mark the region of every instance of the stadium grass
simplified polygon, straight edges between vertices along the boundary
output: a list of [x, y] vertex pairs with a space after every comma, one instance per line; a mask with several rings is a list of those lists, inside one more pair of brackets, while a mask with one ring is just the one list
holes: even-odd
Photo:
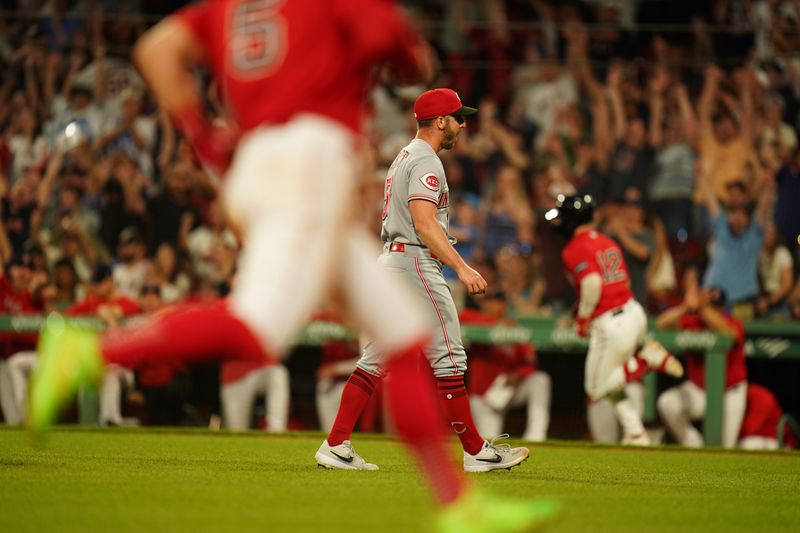
[[[391, 439], [357, 435], [354, 440], [360, 453], [381, 466], [380, 472], [347, 472], [318, 469], [312, 459], [323, 435], [305, 433], [282, 436], [177, 430], [91, 430], [62, 428], [52, 434], [45, 446], [33, 446], [24, 431], [0, 429], [0, 532], [122, 532], [133, 531], [162, 532], [249, 531], [284, 532], [412, 532], [429, 530], [434, 510], [423, 484], [402, 447]], [[717, 450], [689, 451], [676, 448], [626, 449], [575, 443], [549, 443], [533, 447], [531, 460], [514, 470], [472, 475], [472, 479], [487, 490], [518, 498], [552, 497], [560, 501], [565, 511], [560, 521], [550, 529], [555, 532], [616, 531], [795, 531], [800, 519], [800, 453], [734, 453]]]

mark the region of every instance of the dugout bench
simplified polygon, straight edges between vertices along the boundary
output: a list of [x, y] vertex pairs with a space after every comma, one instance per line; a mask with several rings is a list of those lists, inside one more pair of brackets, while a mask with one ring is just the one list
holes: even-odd
[[[729, 337], [705, 331], [655, 330], [651, 322], [650, 334], [673, 353], [680, 354], [686, 351], [705, 352], [707, 407], [703, 427], [705, 443], [711, 445], [721, 445], [723, 396], [725, 391], [726, 354], [732, 343]], [[588, 342], [576, 334], [568, 319], [516, 316], [516, 326], [480, 326], [470, 325], [461, 327], [465, 345], [475, 342], [490, 344], [531, 343], [540, 351], [585, 355]], [[755, 321], [747, 324], [746, 356], [752, 358], [783, 358], [800, 359], [800, 323], [778, 323]], [[327, 340], [356, 338], [356, 332], [338, 323], [314, 322], [305, 326], [298, 344], [317, 347]], [[21, 336], [34, 337], [47, 317], [39, 315], [0, 315], [0, 340]], [[81, 423], [91, 424], [97, 417], [96, 392], [88, 391], [79, 401]], [[656, 375], [650, 372], [644, 379], [646, 391], [645, 421], [655, 418]], [[87, 327], [102, 329], [105, 323], [90, 316], [71, 319]]]

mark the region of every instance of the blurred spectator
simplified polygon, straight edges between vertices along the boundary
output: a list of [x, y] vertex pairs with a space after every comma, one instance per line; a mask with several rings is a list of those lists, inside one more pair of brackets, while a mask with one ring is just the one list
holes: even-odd
[[636, 300], [646, 307], [648, 302], [647, 275], [648, 265], [656, 250], [655, 235], [645, 224], [645, 208], [641, 189], [629, 188], [625, 193], [622, 206], [611, 212], [603, 231], [620, 244], [630, 280], [631, 290]]
[[727, 203], [731, 201], [726, 186], [731, 182], [748, 180], [747, 166], [754, 158], [753, 138], [754, 130], [752, 92], [754, 81], [752, 72], [746, 72], [738, 77], [740, 93], [737, 100], [735, 93], [720, 90], [726, 75], [721, 69], [712, 65], [705, 70], [705, 81], [698, 105], [700, 166], [700, 181], [710, 184], [711, 189], [718, 200]]
[[145, 277], [147, 285], [156, 288], [161, 301], [166, 304], [174, 303], [186, 297], [191, 289], [191, 278], [181, 268], [178, 255], [174, 247], [167, 243], [163, 243], [158, 249], [150, 264], [150, 268]]
[[775, 219], [779, 235], [796, 251], [800, 245], [800, 216], [797, 216], [797, 207], [800, 203], [800, 151], [796, 151], [789, 160], [782, 165], [776, 175], [777, 188], [776, 192]]
[[764, 227], [769, 219], [774, 189], [774, 182], [766, 176], [759, 185], [758, 196], [755, 212], [751, 214], [750, 206], [732, 195], [730, 191], [726, 194], [730, 203], [725, 213], [712, 189], [707, 177], [703, 177], [700, 184], [711, 221], [714, 241], [703, 283], [704, 287], [718, 287], [724, 291], [735, 316], [743, 320], [753, 319], [755, 311], [754, 302], [759, 293], [757, 272], [758, 268], [758, 259], [764, 236]]
[[518, 245], [530, 249], [533, 239], [533, 213], [523, 188], [519, 171], [513, 167], [508, 165], [500, 168], [498, 172], [485, 209], [481, 239], [481, 249], [488, 256], [494, 256], [499, 250], [508, 245]]
[[115, 288], [120, 293], [134, 300], [138, 298], [147, 273], [150, 268], [150, 261], [147, 257], [145, 244], [139, 230], [133, 226], [123, 230], [120, 235], [116, 259], [112, 269]]
[[198, 226], [189, 232], [191, 219], [188, 212], [181, 221], [182, 225], [181, 234], [186, 244], [186, 249], [194, 264], [194, 271], [200, 278], [216, 284], [224, 283], [231, 275], [234, 267], [238, 242], [236, 237], [226, 224], [222, 207], [220, 202], [214, 202], [209, 206], [207, 222]]
[[653, 180], [650, 185], [649, 194], [653, 208], [663, 222], [668, 238], [685, 241], [692, 229], [692, 218], [693, 210], [692, 195], [695, 183], [695, 154], [693, 148], [696, 132], [696, 122], [686, 86], [679, 84], [674, 85], [669, 95], [671, 100], [666, 100], [667, 86], [667, 74], [660, 70], [650, 83], [650, 112], [649, 141], [655, 152], [655, 164]]
[[759, 257], [758, 270], [761, 288], [761, 293], [756, 302], [756, 309], [758, 317], [785, 319], [790, 318], [790, 312], [788, 304], [789, 296], [792, 290], [794, 281], [792, 256], [788, 249], [780, 242], [775, 224], [769, 221], [765, 230], [763, 244]]

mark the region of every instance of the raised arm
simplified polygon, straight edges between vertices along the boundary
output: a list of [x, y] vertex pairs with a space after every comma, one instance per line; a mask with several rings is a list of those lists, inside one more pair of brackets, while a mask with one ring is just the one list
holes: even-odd
[[698, 103], [698, 113], [700, 133], [701, 136], [712, 135], [713, 133], [712, 117], [716, 100], [718, 96], [720, 83], [724, 76], [723, 71], [714, 65], [708, 65], [705, 70], [704, 85]]
[[607, 92], [613, 118], [613, 138], [616, 142], [620, 141], [624, 138], [627, 126], [622, 97], [620, 89], [622, 78], [622, 67], [618, 64], [613, 64], [609, 69], [607, 80]]
[[688, 91], [685, 85], [681, 83], [675, 85], [672, 91], [672, 94], [678, 107], [684, 136], [689, 144], [696, 147], [698, 131], [697, 117], [696, 116], [688, 95]]
[[668, 81], [667, 73], [664, 69], [658, 68], [649, 82], [650, 99], [649, 136], [649, 141], [652, 148], [656, 149], [662, 146], [664, 138], [664, 106], [665, 108], [664, 95]]

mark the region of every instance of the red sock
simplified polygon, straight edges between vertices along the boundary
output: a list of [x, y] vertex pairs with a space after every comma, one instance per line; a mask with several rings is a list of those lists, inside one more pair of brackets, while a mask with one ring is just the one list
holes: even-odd
[[173, 363], [179, 365], [194, 362], [229, 360], [261, 361], [267, 357], [259, 341], [245, 324], [231, 313], [225, 302], [220, 300], [209, 303], [180, 305], [153, 316], [138, 326], [109, 330], [101, 337], [101, 350], [106, 363], [114, 363], [133, 370], [147, 363]]
[[451, 427], [461, 441], [464, 451], [472, 455], [477, 454], [483, 446], [484, 441], [474, 424], [471, 413], [468, 396], [464, 383], [463, 375], [437, 378], [439, 398]]
[[629, 383], [637, 380], [644, 376], [649, 371], [649, 367], [643, 359], [639, 355], [635, 355], [634, 357], [623, 365], [626, 383]]
[[437, 499], [441, 505], [446, 505], [456, 500], [467, 486], [467, 480], [463, 473], [453, 460], [447, 449], [442, 424], [443, 419], [440, 406], [437, 400], [429, 364], [425, 358], [421, 346], [417, 345], [410, 349], [396, 354], [387, 361], [386, 367], [391, 376], [385, 383], [387, 399], [397, 432], [411, 450]]
[[336, 446], [349, 438], [361, 414], [380, 380], [381, 379], [358, 368], [351, 375], [344, 387], [340, 404], [335, 421], [327, 440], [330, 446]]

